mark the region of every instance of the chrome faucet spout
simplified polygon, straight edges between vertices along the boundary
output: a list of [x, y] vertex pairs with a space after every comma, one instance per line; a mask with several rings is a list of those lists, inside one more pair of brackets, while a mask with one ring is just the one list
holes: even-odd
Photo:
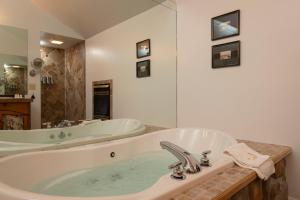
[[180, 147], [170, 142], [165, 141], [161, 141], [160, 144], [160, 145], [162, 148], [167, 150], [171, 153], [180, 161], [183, 168], [187, 167], [187, 170], [185, 170], [189, 173], [195, 173], [200, 172], [201, 168], [200, 167], [200, 163], [192, 154]]
[[164, 141], [163, 141], [159, 143], [161, 144], [159, 145], [163, 148], [161, 149], [165, 149], [167, 150], [171, 153], [180, 161], [182, 166], [185, 167], [187, 166], [187, 161], [186, 157], [184, 153], [184, 150], [180, 147], [172, 143]]

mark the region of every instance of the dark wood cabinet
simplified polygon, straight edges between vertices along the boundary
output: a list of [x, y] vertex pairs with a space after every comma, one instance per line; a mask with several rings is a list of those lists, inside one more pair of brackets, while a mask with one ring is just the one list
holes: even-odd
[[5, 118], [8, 116], [16, 117], [21, 119], [22, 121], [22, 125], [24, 130], [26, 130], [30, 129], [31, 122], [30, 121], [31, 116], [30, 112], [31, 108], [31, 99], [22, 99], [6, 98], [2, 98], [4, 99], [0, 99], [0, 129], [4, 129], [5, 125], [4, 127]]

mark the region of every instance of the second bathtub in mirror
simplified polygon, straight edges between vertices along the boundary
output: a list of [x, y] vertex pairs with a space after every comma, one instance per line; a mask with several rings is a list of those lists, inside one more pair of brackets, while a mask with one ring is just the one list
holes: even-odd
[[106, 120], [108, 121], [95, 120], [75, 126], [62, 128], [43, 129], [27, 130], [11, 130], [3, 131], [0, 135], [0, 157], [2, 157], [14, 154], [33, 151], [42, 150], [58, 149], [65, 148], [87, 144], [102, 142], [134, 136], [144, 133], [145, 127], [140, 121], [132, 119], [116, 119], [114, 120]]

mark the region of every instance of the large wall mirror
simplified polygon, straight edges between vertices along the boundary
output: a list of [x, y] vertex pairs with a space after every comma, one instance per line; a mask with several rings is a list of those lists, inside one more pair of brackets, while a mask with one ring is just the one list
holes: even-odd
[[[149, 8], [133, 17], [125, 20], [121, 23], [103, 31], [96, 35], [86, 40], [86, 74], [87, 84], [86, 88], [87, 102], [87, 118], [133, 118], [138, 119], [148, 125], [167, 127], [176, 127], [176, 18], [176, 6], [174, 1], [156, 1], [148, 0]], [[107, 90], [107, 96], [105, 99], [105, 86], [113, 87]], [[111, 90], [110, 99], [108, 95]], [[112, 82], [112, 85], [106, 84]]]
[[[174, 0], [125, 0], [77, 1], [68, 0], [63, 1], [34, 0], [26, 2], [48, 17], [41, 19], [43, 26], [28, 25], [20, 24], [28, 29], [30, 41], [28, 45], [28, 35], [27, 30], [5, 26], [0, 26], [0, 95], [11, 96], [18, 94], [27, 94], [27, 87], [32, 98], [0, 98], [5, 112], [5, 118], [0, 119], [0, 128], [3, 123], [3, 129], [33, 129], [48, 128], [53, 130], [35, 130], [32, 136], [30, 130], [25, 138], [22, 131], [16, 131], [14, 135], [7, 131], [0, 134], [5, 140], [23, 143], [30, 143], [64, 145], [63, 141], [72, 140], [78, 145], [82, 144], [79, 138], [89, 141], [103, 137], [128, 137], [129, 132], [133, 135], [144, 133], [145, 129], [174, 128], [177, 124], [177, 40], [176, 23], [177, 15], [176, 4]], [[26, 104], [26, 113], [17, 111], [6, 112], [8, 101], [15, 105]], [[34, 59], [27, 60], [28, 50], [30, 57], [40, 58], [41, 68], [34, 67]], [[66, 128], [83, 122], [79, 127]], [[67, 12], [71, 10], [81, 10], [81, 12]], [[101, 123], [98, 119], [107, 120]], [[107, 119], [122, 119], [113, 121]]]
[[27, 66], [28, 60], [27, 56], [28, 52], [28, 35], [27, 30], [13, 27], [0, 25], [0, 86], [0, 96], [12, 96], [15, 94], [20, 94], [24, 95], [27, 94], [27, 78], [28, 70]]
[[[83, 37], [74, 38], [49, 32], [40, 32], [40, 51], [44, 64], [38, 73], [35, 82], [41, 80], [41, 84], [34, 83], [35, 89], [29, 89], [34, 90], [41, 107], [41, 113], [35, 112], [31, 113], [31, 119], [41, 118], [41, 127], [51, 122], [53, 126], [64, 120], [75, 121], [97, 119], [111, 119], [130, 118], [139, 120], [147, 125], [166, 127], [176, 127], [176, 76], [177, 72], [176, 31], [176, 19], [177, 14], [175, 0], [131, 0], [126, 3], [122, 0], [112, 1], [86, 2], [91, 5], [95, 4], [96, 10], [90, 9], [97, 16], [96, 21], [92, 15], [82, 21], [73, 19], [81, 15], [75, 14], [71, 17], [56, 11], [59, 2], [36, 0], [34, 4], [65, 24]], [[16, 94], [27, 95], [28, 71], [28, 31], [23, 29], [0, 25], [0, 96], [12, 96]], [[107, 6], [113, 11], [113, 15], [100, 11]], [[68, 1], [62, 9], [69, 10]]]
[[[107, 6], [111, 8], [117, 14], [100, 17], [101, 11], [96, 21], [92, 23], [93, 19], [85, 19], [95, 27], [103, 27], [97, 31], [91, 27], [81, 30], [85, 38], [84, 41], [48, 33], [41, 33], [41, 57], [45, 63], [41, 72], [42, 83], [41, 92], [42, 124], [46, 125], [50, 123], [56, 124], [63, 120], [79, 121], [78, 120], [131, 118], [139, 120], [145, 124], [163, 127], [176, 127], [176, 14], [176, 5], [173, 0], [162, 1], [146, 0], [140, 1], [132, 0], [125, 3], [121, 0], [112, 2], [108, 1], [98, 2], [97, 7], [101, 8]], [[46, 10], [53, 6], [51, 13], [56, 13], [55, 6], [46, 0], [41, 6], [45, 6]], [[62, 42], [62, 44], [51, 44], [53, 40]], [[66, 20], [63, 16], [57, 15], [59, 19]], [[106, 2], [105, 6], [100, 3]]]

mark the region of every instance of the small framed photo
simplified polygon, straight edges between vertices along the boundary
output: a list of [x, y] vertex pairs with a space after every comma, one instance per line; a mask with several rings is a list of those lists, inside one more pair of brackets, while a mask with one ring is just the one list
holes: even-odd
[[239, 35], [240, 33], [240, 10], [237, 10], [226, 14], [215, 17], [211, 19], [211, 32], [212, 36], [211, 36], [213, 41], [216, 40], [230, 37]]
[[137, 78], [151, 77], [150, 76], [150, 60], [146, 60], [138, 62], [136, 64], [136, 74]]
[[151, 50], [150, 39], [149, 39], [136, 43], [136, 50], [137, 58], [140, 58], [147, 57], [151, 55]]
[[237, 41], [233, 42], [223, 44], [212, 46], [212, 68], [219, 68], [235, 66], [239, 66], [240, 64], [240, 52], [241, 54], [240, 45], [240, 41]]

